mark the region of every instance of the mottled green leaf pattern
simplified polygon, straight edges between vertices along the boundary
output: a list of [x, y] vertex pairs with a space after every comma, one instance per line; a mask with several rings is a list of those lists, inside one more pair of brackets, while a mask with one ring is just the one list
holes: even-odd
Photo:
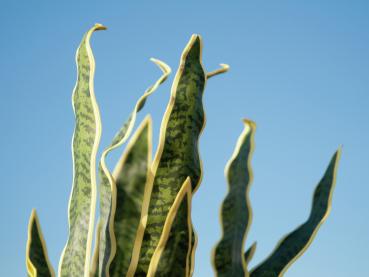
[[[152, 257], [147, 276], [174, 277], [176, 276], [181, 277], [189, 276], [190, 269], [191, 249], [192, 233], [191, 210], [191, 183], [189, 178], [187, 178], [179, 192], [170, 209], [166, 218], [165, 224], [160, 239]], [[186, 225], [186, 229], [182, 227]]]
[[244, 256], [247, 266], [252, 259], [256, 250], [257, 243], [255, 241], [248, 249], [245, 253]]
[[95, 64], [89, 41], [93, 31], [106, 29], [103, 25], [97, 24], [84, 35], [76, 54], [76, 59], [78, 70], [77, 82], [73, 94], [72, 99], [76, 122], [73, 138], [72, 148], [73, 156], [73, 167], [74, 171], [72, 191], [70, 196], [68, 217], [69, 225], [69, 235], [67, 243], [63, 251], [59, 266], [59, 276], [75, 277], [89, 276], [90, 258], [91, 247], [94, 223], [96, 199], [96, 175], [95, 171], [96, 161], [96, 155], [101, 133], [101, 127], [99, 111], [96, 101], [93, 87]]
[[116, 240], [116, 253], [110, 266], [110, 276], [115, 277], [126, 276], [130, 262], [137, 231], [140, 223], [143, 200], [146, 187], [148, 172], [151, 164], [152, 138], [152, 124], [151, 117], [147, 116], [130, 141], [123, 155], [119, 161], [114, 171], [113, 175], [116, 182], [116, 208], [114, 220], [114, 232]]
[[239, 138], [233, 154], [226, 167], [225, 172], [229, 188], [228, 193], [222, 205], [221, 211], [222, 237], [216, 246], [213, 253], [213, 263], [217, 276], [248, 276], [246, 264], [244, 257], [244, 245], [246, 236], [251, 220], [252, 213], [248, 195], [252, 178], [252, 173], [250, 163], [253, 151], [254, 144], [253, 139], [255, 131], [255, 124], [248, 120], [244, 120], [245, 125], [244, 130]]
[[282, 276], [291, 264], [300, 256], [304, 253], [312, 241], [321, 225], [327, 219], [331, 206], [331, 201], [333, 190], [335, 185], [337, 168], [341, 150], [339, 149], [334, 155], [323, 177], [316, 188], [313, 197], [313, 202], [311, 212], [308, 220], [292, 232], [285, 236], [278, 244], [275, 249], [269, 257], [259, 265], [252, 270], [250, 276], [253, 277], [277, 277]]
[[42, 233], [39, 221], [35, 210], [32, 210], [29, 222], [28, 229], [28, 237], [27, 244], [26, 257], [27, 273], [29, 277], [55, 277], [54, 271], [49, 261], [48, 255], [45, 242]]
[[163, 120], [157, 153], [152, 166], [154, 177], [148, 211], [147, 225], [144, 233], [137, 267], [132, 262], [131, 267], [136, 276], [146, 276], [151, 257], [158, 243], [164, 224], [166, 216], [176, 196], [187, 176], [190, 176], [192, 182], [193, 190], [196, 190], [201, 180], [201, 163], [198, 151], [198, 139], [203, 128], [205, 121], [202, 98], [206, 80], [206, 75], [201, 62], [202, 42], [199, 36], [193, 35], [182, 55], [180, 64], [172, 87], [171, 98]]
[[137, 102], [133, 111], [127, 121], [115, 136], [111, 144], [103, 151], [99, 166], [100, 186], [100, 219], [102, 223], [102, 230], [100, 238], [99, 271], [100, 276], [109, 276], [109, 271], [108, 269], [116, 251], [116, 245], [113, 228], [113, 220], [115, 211], [116, 195], [115, 181], [105, 162], [107, 156], [110, 152], [126, 142], [126, 141], [130, 135], [135, 123], [137, 113], [143, 108], [148, 96], [152, 94], [167, 78], [172, 70], [164, 63], [156, 59], [151, 59], [162, 71], [163, 73], [159, 79], [151, 86], [144, 93]]

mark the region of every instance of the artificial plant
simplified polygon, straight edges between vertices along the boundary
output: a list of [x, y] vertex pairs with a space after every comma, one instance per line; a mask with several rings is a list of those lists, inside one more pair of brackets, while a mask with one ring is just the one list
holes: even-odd
[[[155, 156], [151, 158], [152, 144], [152, 120], [148, 114], [133, 134], [137, 114], [143, 108], [147, 99], [167, 78], [172, 70], [164, 63], [156, 59], [151, 60], [162, 70], [162, 75], [139, 99], [129, 117], [112, 141], [110, 145], [103, 150], [96, 175], [97, 155], [101, 133], [100, 115], [94, 92], [94, 79], [95, 63], [90, 44], [90, 38], [94, 31], [107, 29], [100, 24], [96, 24], [84, 36], [77, 50], [76, 59], [78, 76], [72, 99], [76, 123], [72, 141], [73, 165], [73, 181], [68, 210], [69, 235], [59, 263], [58, 275], [71, 277], [122, 276], [193, 276], [197, 236], [191, 220], [191, 209], [192, 197], [199, 187], [202, 177], [202, 163], [199, 156], [198, 141], [205, 124], [205, 116], [202, 100], [207, 80], [228, 70], [228, 66], [223, 63], [218, 71], [206, 72], [202, 63], [202, 38], [198, 35], [193, 35], [182, 53], [179, 66], [172, 85], [170, 99], [162, 121], [158, 145]], [[251, 209], [248, 197], [252, 176], [250, 164], [255, 126], [253, 122], [245, 120], [245, 128], [239, 139], [234, 153], [226, 168], [229, 191], [221, 209], [223, 236], [212, 253], [216, 276], [281, 276], [285, 270], [308, 246], [320, 225], [328, 215], [339, 152], [334, 157], [324, 177], [315, 192], [312, 212], [307, 222], [283, 239], [269, 258], [249, 272], [247, 266], [255, 251], [255, 243], [244, 253], [245, 238], [251, 221]], [[56, 276], [49, 260], [45, 243], [36, 213], [33, 209], [29, 223], [26, 262], [28, 275], [33, 277]], [[110, 152], [129, 141], [114, 170], [110, 171], [106, 164], [106, 159]], [[95, 211], [98, 187], [100, 208], [98, 221], [95, 225]], [[95, 232], [95, 248], [92, 252], [94, 228]]]

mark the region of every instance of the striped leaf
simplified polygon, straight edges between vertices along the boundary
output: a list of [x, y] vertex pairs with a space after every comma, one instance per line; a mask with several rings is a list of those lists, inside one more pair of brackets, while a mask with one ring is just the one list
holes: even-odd
[[293, 262], [304, 253], [311, 243], [322, 223], [325, 221], [329, 214], [331, 207], [331, 201], [336, 179], [336, 174], [341, 151], [340, 148], [334, 155], [323, 177], [317, 186], [314, 193], [312, 207], [310, 215], [306, 222], [280, 240], [273, 252], [266, 260], [252, 270], [250, 276], [253, 277], [277, 277], [282, 276]]
[[29, 277], [54, 277], [55, 275], [54, 271], [49, 260], [45, 241], [43, 237], [38, 217], [36, 211], [32, 210], [29, 222], [28, 229], [28, 236], [26, 254], [26, 259], [27, 273]]
[[225, 174], [228, 184], [228, 193], [222, 205], [221, 210], [222, 237], [216, 246], [213, 252], [213, 264], [217, 276], [248, 276], [246, 262], [244, 256], [244, 245], [246, 237], [251, 221], [252, 213], [249, 198], [249, 191], [252, 180], [252, 172], [250, 162], [254, 147], [254, 142], [255, 124], [248, 120], [244, 120], [244, 129], [238, 140], [235, 150], [225, 169]]
[[255, 241], [248, 249], [245, 253], [244, 256], [247, 266], [252, 259], [256, 250], [257, 243]]
[[154, 177], [151, 184], [152, 188], [152, 193], [145, 196], [144, 202], [149, 202], [148, 208], [144, 205], [142, 230], [138, 232], [137, 242], [129, 269], [129, 276], [146, 276], [151, 258], [160, 238], [166, 217], [171, 206], [185, 179], [189, 176], [192, 182], [192, 190], [196, 191], [200, 183], [202, 174], [201, 163], [198, 151], [198, 139], [205, 124], [205, 120], [202, 99], [207, 76], [202, 65], [201, 57], [202, 53], [202, 42], [200, 36], [194, 34], [182, 53], [179, 67], [172, 86], [170, 100], [163, 118], [157, 152], [153, 162], [152, 169]]
[[[190, 270], [191, 249], [192, 235], [191, 208], [191, 200], [192, 196], [191, 191], [191, 183], [190, 178], [187, 178], [175, 199], [172, 206], [169, 211], [165, 221], [164, 227], [158, 244], [153, 254], [149, 267], [147, 276], [153, 277], [156, 276], [164, 277], [181, 276], [189, 276]], [[184, 224], [187, 228], [185, 229], [181, 228]]]
[[137, 114], [143, 107], [149, 95], [151, 95], [168, 77], [171, 71], [170, 67], [164, 63], [156, 59], [151, 59], [162, 71], [163, 73], [159, 79], [151, 86], [144, 93], [137, 102], [132, 113], [127, 121], [115, 136], [111, 144], [103, 151], [99, 166], [100, 186], [100, 219], [102, 223], [102, 231], [100, 236], [99, 249], [99, 272], [100, 276], [109, 276], [109, 270], [108, 270], [116, 251], [116, 245], [113, 227], [113, 222], [116, 205], [116, 187], [114, 178], [106, 165], [106, 158], [109, 153], [126, 142], [131, 133], [134, 126]]
[[116, 240], [116, 253], [109, 268], [110, 275], [115, 277], [126, 276], [130, 262], [137, 231], [140, 223], [143, 200], [145, 192], [148, 189], [146, 185], [151, 163], [152, 141], [152, 121], [150, 116], [147, 116], [141, 124], [128, 144], [126, 149], [119, 161], [114, 171], [113, 176], [116, 181], [116, 207], [114, 221], [114, 232]]
[[96, 175], [95, 171], [96, 161], [96, 154], [100, 140], [101, 130], [101, 125], [99, 112], [94, 93], [94, 78], [95, 64], [94, 59], [90, 45], [90, 40], [91, 36], [94, 31], [107, 29], [103, 26], [96, 23], [84, 36], [76, 54], [76, 59], [78, 71], [77, 78], [77, 82], [73, 92], [72, 100], [76, 123], [74, 132], [72, 145], [73, 163], [73, 184], [69, 204], [68, 218], [69, 226], [69, 235], [68, 240], [62, 254], [59, 266], [59, 276], [78, 277], [85, 276], [89, 276], [90, 258], [94, 223], [96, 199]]

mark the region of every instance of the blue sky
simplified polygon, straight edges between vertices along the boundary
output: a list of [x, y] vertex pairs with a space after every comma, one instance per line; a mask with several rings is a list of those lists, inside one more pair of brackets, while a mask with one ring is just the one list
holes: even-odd
[[[102, 146], [106, 146], [141, 94], [161, 74], [148, 58], [155, 57], [168, 63], [175, 72], [182, 50], [193, 32], [201, 34], [204, 40], [203, 62], [208, 71], [216, 69], [219, 63], [228, 63], [231, 67], [230, 72], [209, 81], [204, 96], [207, 125], [200, 142], [200, 150], [204, 165], [204, 180], [194, 199], [193, 220], [200, 239], [196, 259], [196, 276], [212, 276], [209, 252], [220, 236], [218, 216], [219, 208], [226, 191], [223, 169], [232, 152], [242, 128], [241, 118], [249, 118], [257, 122], [256, 147], [253, 160], [254, 178], [251, 194], [254, 216], [247, 246], [257, 239], [258, 245], [252, 265], [256, 264], [269, 254], [279, 239], [306, 219], [310, 208], [312, 193], [336, 148], [342, 144], [343, 150], [331, 214], [309, 249], [284, 276], [336, 276], [369, 276], [367, 264], [369, 257], [369, 184], [369, 2], [364, 0], [291, 1], [136, 1], [132, 4], [125, 4], [121, 1], [58, 1], [2, 1], [0, 13], [1, 22], [0, 81], [1, 165], [2, 191], [0, 205], [1, 226], [0, 231], [0, 276], [25, 276], [25, 249], [28, 218], [33, 207], [38, 211], [52, 262], [55, 268], [67, 237], [67, 208], [72, 176], [70, 145], [74, 124], [70, 98], [76, 77], [74, 55], [83, 33], [97, 21], [110, 29], [94, 34], [92, 45], [97, 64], [95, 86], [103, 121]], [[155, 142], [168, 98], [172, 77], [149, 101], [139, 120], [147, 113], [153, 114]], [[113, 166], [119, 152], [108, 163]]]

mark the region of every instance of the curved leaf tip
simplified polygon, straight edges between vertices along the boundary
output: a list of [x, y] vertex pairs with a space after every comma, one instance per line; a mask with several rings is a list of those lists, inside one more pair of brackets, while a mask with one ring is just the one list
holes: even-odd
[[93, 33], [98, 30], [105, 30], [104, 26], [100, 24], [95, 24], [83, 37], [76, 53], [77, 75], [77, 79], [72, 98], [72, 103], [75, 116], [75, 127], [73, 135], [72, 147], [73, 161], [73, 174], [72, 189], [69, 200], [68, 213], [69, 236], [61, 256], [58, 270], [60, 276], [81, 276], [88, 277], [90, 268], [90, 256], [93, 233], [96, 203], [96, 157], [101, 135], [101, 125], [99, 108], [95, 97], [94, 88], [94, 82], [95, 62], [90, 44], [90, 40]]
[[106, 30], [107, 28], [107, 27], [99, 23], [95, 23], [95, 27], [94, 25], [95, 30]]

